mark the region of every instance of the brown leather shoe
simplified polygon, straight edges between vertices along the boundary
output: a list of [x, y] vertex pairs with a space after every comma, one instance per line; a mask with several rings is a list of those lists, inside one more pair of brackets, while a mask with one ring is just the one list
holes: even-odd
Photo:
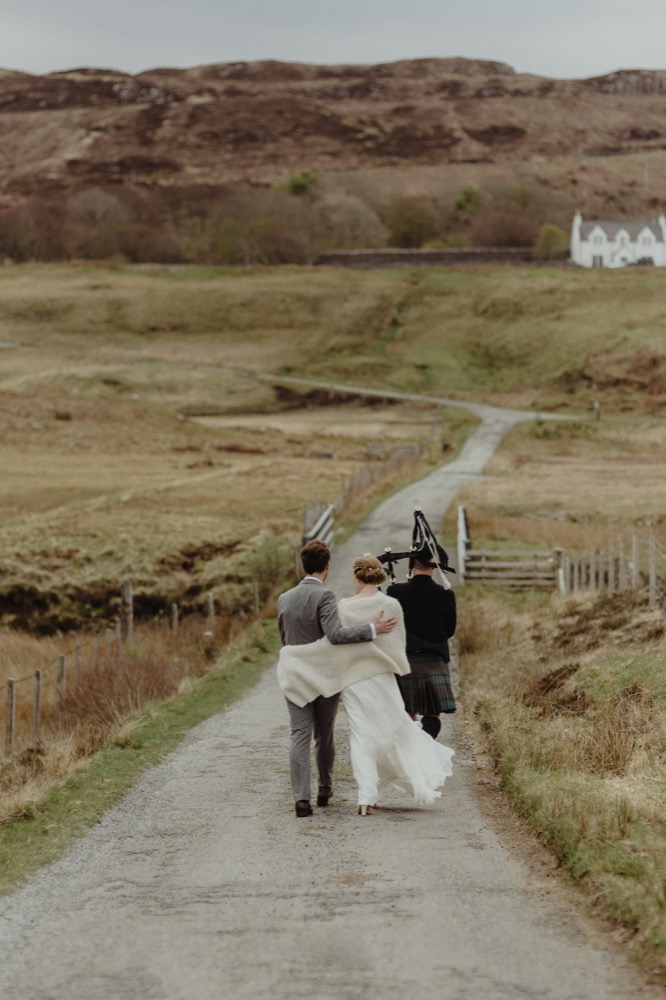
[[295, 803], [295, 809], [297, 817], [304, 817], [313, 815], [313, 811], [309, 801], [305, 800], [300, 800]]

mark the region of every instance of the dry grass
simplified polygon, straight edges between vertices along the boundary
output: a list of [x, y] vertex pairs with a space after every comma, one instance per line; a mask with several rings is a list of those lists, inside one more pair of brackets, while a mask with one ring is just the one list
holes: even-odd
[[[166, 623], [139, 626], [131, 644], [104, 643], [97, 649], [90, 638], [81, 642], [80, 670], [76, 670], [73, 649], [66, 658], [65, 686], [60, 696], [56, 686], [58, 660], [63, 651], [63, 640], [41, 639], [18, 633], [2, 633], [3, 645], [12, 656], [5, 661], [18, 683], [13, 755], [0, 767], [0, 823], [22, 816], [54, 785], [77, 772], [88, 758], [112, 737], [120, 746], [132, 741], [132, 733], [147, 705], [170, 697], [191, 681], [209, 671], [221, 652], [245, 624], [244, 619], [218, 618], [212, 629], [206, 620], [194, 616], [182, 622], [175, 639]], [[37, 663], [42, 672], [41, 712], [39, 737], [33, 731], [33, 672]], [[5, 718], [5, 700], [0, 698], [1, 712]]]
[[51, 790], [70, 778], [85, 771], [89, 758], [77, 751], [77, 738], [72, 734], [61, 734], [50, 742], [47, 749], [25, 751], [22, 762], [14, 761], [9, 764], [5, 763], [1, 773], [0, 826], [19, 820], [31, 818], [37, 805]]
[[494, 757], [505, 788], [535, 831], [551, 846], [569, 872], [589, 894], [599, 912], [631, 932], [631, 947], [649, 971], [666, 982], [666, 921], [663, 904], [663, 876], [666, 871], [666, 848], [662, 832], [666, 819], [663, 791], [666, 780], [666, 682], [663, 677], [666, 631], [663, 609], [651, 609], [630, 594], [579, 598], [543, 598], [529, 606], [516, 597], [482, 596], [464, 592], [459, 638], [466, 713], [473, 718]]
[[[658, 419], [643, 414], [664, 402], [660, 379], [663, 319], [655, 274], [477, 268], [405, 270], [363, 273], [316, 269], [181, 270], [152, 274], [76, 265], [0, 269], [0, 340], [3, 365], [0, 377], [0, 500], [4, 620], [26, 627], [71, 628], [86, 613], [111, 616], [120, 579], [132, 578], [142, 614], [151, 614], [178, 598], [197, 606], [209, 588], [231, 607], [247, 607], [253, 584], [245, 564], [264, 533], [297, 541], [303, 506], [313, 499], [335, 500], [342, 483], [366, 461], [368, 440], [390, 444], [423, 439], [431, 429], [432, 407], [328, 404], [325, 394], [277, 391], [257, 376], [266, 370], [531, 407], [550, 405], [589, 412], [593, 396], [601, 397], [603, 418], [598, 428], [583, 418], [565, 435], [544, 422], [532, 438], [517, 430], [505, 455], [494, 460], [491, 496], [487, 480], [469, 490], [477, 534], [553, 544], [568, 530], [571, 543], [604, 533], [606, 522], [657, 518], [665, 500], [656, 460], [664, 447]], [[455, 447], [464, 422], [460, 411], [444, 411], [437, 460]], [[603, 494], [610, 501], [598, 515], [597, 497]], [[647, 432], [642, 447], [637, 437], [639, 421]], [[637, 438], [622, 441], [625, 424]]]
[[468, 508], [473, 542], [478, 547], [488, 543], [521, 542], [529, 545], [561, 548], [578, 551], [617, 545], [623, 537], [627, 543], [634, 529], [645, 536], [650, 529], [666, 547], [666, 477], [662, 474], [666, 463], [666, 429], [662, 421], [650, 416], [635, 416], [624, 418], [610, 418], [596, 422], [563, 422], [556, 425], [527, 424], [514, 429], [488, 464], [485, 478], [464, 488], [457, 500]]
[[[79, 268], [6, 269], [0, 276], [4, 296], [0, 316], [17, 347], [1, 351], [6, 364], [0, 378], [0, 457], [4, 473], [0, 496], [4, 619], [22, 627], [71, 628], [87, 612], [104, 618], [114, 613], [119, 582], [127, 576], [134, 582], [138, 614], [151, 614], [177, 600], [196, 608], [210, 589], [230, 609], [247, 607], [254, 590], [248, 564], [265, 534], [281, 538], [286, 549], [299, 539], [304, 505], [314, 499], [335, 500], [343, 482], [367, 461], [367, 441], [378, 439], [388, 447], [425, 437], [432, 425], [433, 407], [362, 406], [352, 401], [326, 409], [323, 420], [298, 393], [283, 401], [244, 364], [256, 363], [258, 342], [263, 366], [274, 362], [266, 340], [282, 345], [306, 338], [317, 308], [332, 309], [333, 290], [304, 288], [287, 273], [239, 274], [227, 283], [221, 273], [184, 280]], [[41, 280], [35, 295], [35, 271]], [[266, 331], [267, 315], [275, 325]]]

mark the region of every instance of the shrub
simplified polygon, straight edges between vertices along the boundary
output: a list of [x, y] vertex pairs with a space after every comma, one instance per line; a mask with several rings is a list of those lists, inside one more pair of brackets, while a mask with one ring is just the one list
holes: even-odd
[[247, 565], [253, 579], [257, 583], [259, 599], [263, 602], [268, 600], [275, 588], [284, 589], [293, 585], [294, 557], [293, 545], [286, 536], [268, 536], [261, 540], [248, 558]]
[[290, 194], [296, 196], [302, 196], [315, 197], [319, 179], [317, 175], [308, 171], [305, 171], [291, 177], [287, 183], [287, 189]]
[[537, 236], [538, 224], [536, 219], [524, 211], [507, 209], [485, 210], [476, 214], [470, 227], [470, 237], [472, 244], [476, 246], [499, 247], [530, 247], [534, 245]]
[[429, 201], [423, 197], [414, 196], [394, 198], [389, 205], [385, 220], [389, 233], [388, 241], [390, 246], [405, 248], [417, 248], [423, 246], [427, 241], [436, 237], [438, 233], [437, 216], [433, 207]]
[[317, 238], [319, 245], [327, 249], [356, 249], [381, 246], [385, 245], [387, 237], [386, 229], [373, 209], [359, 197], [343, 194], [331, 194], [317, 201], [313, 209], [315, 213]]
[[540, 228], [535, 245], [535, 256], [540, 259], [546, 260], [550, 260], [562, 257], [568, 252], [568, 241], [567, 236], [561, 228], [553, 224], [544, 224]]
[[471, 185], [467, 185], [462, 188], [458, 194], [454, 202], [454, 212], [460, 216], [469, 216], [480, 210], [483, 206], [484, 201], [482, 193], [479, 189]]
[[210, 262], [228, 264], [254, 264], [305, 263], [311, 258], [311, 233], [313, 226], [312, 210], [309, 204], [296, 201], [283, 192], [267, 190], [257, 192], [241, 191], [234, 192], [219, 200], [205, 225], [208, 242], [208, 254]]
[[67, 255], [64, 240], [64, 207], [62, 201], [44, 198], [35, 200], [23, 207], [8, 211], [0, 217], [0, 254], [18, 262], [34, 261], [52, 261], [66, 259]]

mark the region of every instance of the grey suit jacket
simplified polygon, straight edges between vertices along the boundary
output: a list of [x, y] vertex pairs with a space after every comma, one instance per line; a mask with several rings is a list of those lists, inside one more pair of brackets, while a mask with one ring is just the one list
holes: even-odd
[[341, 625], [338, 613], [337, 600], [333, 593], [317, 580], [305, 578], [295, 587], [279, 596], [277, 605], [280, 636], [283, 645], [300, 645], [316, 641], [325, 635], [332, 644], [372, 641], [372, 630], [370, 624], [351, 627], [345, 627]]

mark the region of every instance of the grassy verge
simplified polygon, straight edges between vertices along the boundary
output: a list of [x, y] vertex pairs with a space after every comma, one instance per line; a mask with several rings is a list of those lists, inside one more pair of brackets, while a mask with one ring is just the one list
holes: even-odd
[[158, 763], [180, 743], [190, 729], [230, 705], [252, 686], [275, 657], [278, 645], [277, 630], [273, 619], [262, 619], [248, 627], [231, 646], [211, 672], [189, 683], [186, 690], [167, 700], [153, 702], [136, 717], [121, 724], [115, 736], [90, 758], [80, 763], [78, 770], [60, 784], [55, 785], [25, 811], [22, 818], [0, 826], [0, 892], [10, 892], [41, 866], [60, 857], [72, 842], [103, 816], [136, 782], [145, 769]]
[[662, 983], [666, 983], [666, 795], [666, 679], [663, 672], [666, 626], [663, 609], [651, 610], [629, 593], [570, 599], [559, 597], [526, 598], [475, 593], [472, 588], [461, 593], [461, 627], [458, 632], [466, 713], [490, 751], [504, 787], [519, 812], [553, 852], [597, 913], [623, 930], [634, 958]]

